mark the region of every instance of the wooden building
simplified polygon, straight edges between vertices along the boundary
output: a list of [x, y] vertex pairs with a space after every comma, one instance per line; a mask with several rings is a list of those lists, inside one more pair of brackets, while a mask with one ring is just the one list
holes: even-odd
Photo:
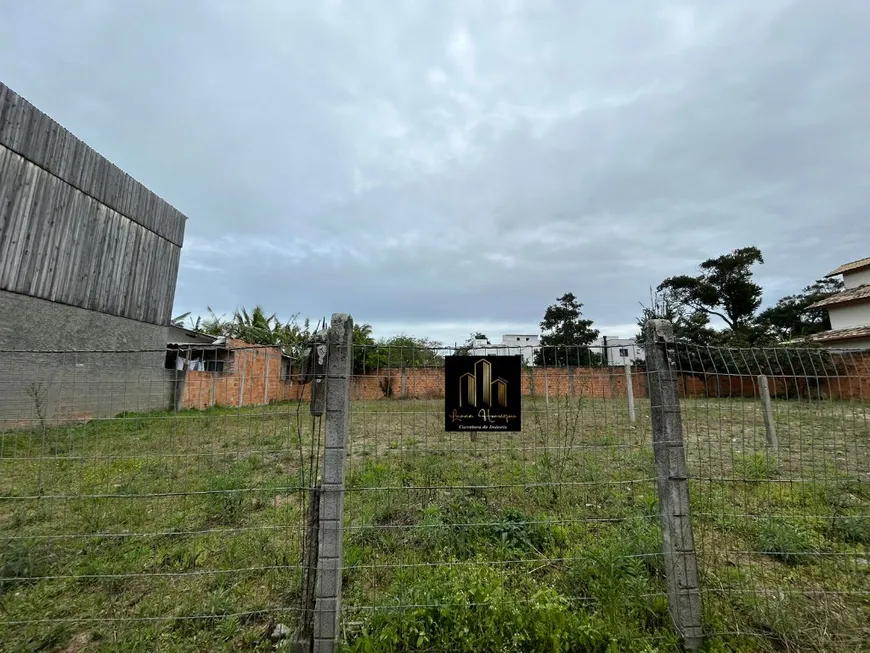
[[186, 218], [179, 211], [110, 162], [19, 95], [0, 82], [0, 369], [0, 425], [30, 421], [113, 415], [120, 412], [166, 408], [173, 393], [163, 364]]

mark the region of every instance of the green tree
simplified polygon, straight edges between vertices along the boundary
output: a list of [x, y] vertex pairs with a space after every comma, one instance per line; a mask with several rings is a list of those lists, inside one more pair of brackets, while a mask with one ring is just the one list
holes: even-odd
[[192, 324], [194, 319], [190, 318], [192, 312], [187, 312], [175, 317], [170, 320], [170, 326], [181, 328], [185, 328], [185, 320], [190, 319]]
[[645, 341], [644, 330], [648, 319], [665, 319], [673, 324], [676, 339], [697, 345], [706, 346], [717, 344], [721, 339], [721, 333], [709, 326], [709, 315], [699, 311], [693, 311], [681, 304], [667, 291], [653, 296], [649, 306], [642, 306], [641, 316], [637, 318], [638, 332], [635, 339], [639, 346], [643, 346]]
[[806, 287], [799, 293], [781, 298], [775, 305], [762, 311], [758, 316], [757, 323], [766, 334], [779, 341], [802, 338], [831, 328], [828, 311], [823, 309], [806, 310], [813, 304], [837, 293], [843, 289], [843, 282], [839, 279], [821, 279]]
[[536, 365], [554, 366], [587, 365], [600, 362], [601, 356], [592, 352], [589, 347], [599, 335], [598, 330], [592, 328], [593, 320], [584, 319], [581, 309], [583, 304], [578, 302], [574, 294], [566, 293], [554, 304], [548, 307], [540, 324], [543, 334], [541, 338], [541, 347], [535, 352], [534, 361]]
[[674, 366], [681, 376], [693, 376], [703, 381], [709, 396], [720, 396], [722, 375], [754, 377], [761, 374], [782, 378], [787, 389], [787, 397], [794, 398], [816, 391], [823, 376], [843, 374], [843, 360], [820, 346], [782, 346], [771, 348], [776, 342], [757, 328], [748, 327], [737, 331], [726, 329], [717, 330], [709, 327], [709, 315], [700, 311], [694, 311], [676, 302], [667, 292], [656, 296], [649, 307], [644, 307], [638, 322], [640, 332], [637, 337], [640, 344], [644, 342], [643, 331], [648, 319], [665, 319], [673, 323], [676, 342], [670, 349]]
[[678, 305], [693, 311], [722, 319], [731, 331], [742, 332], [748, 337], [751, 333], [755, 313], [762, 301], [762, 287], [754, 282], [752, 268], [755, 263], [764, 264], [761, 252], [757, 247], [744, 247], [718, 257], [705, 260], [699, 266], [700, 273], [696, 276], [680, 275], [666, 279], [658, 287], [658, 292], [667, 292], [670, 299]]
[[443, 357], [439, 349], [443, 347], [442, 343], [426, 338], [418, 338], [406, 335], [397, 335], [387, 339], [381, 339], [374, 348], [375, 356], [372, 360], [377, 363], [376, 368], [417, 367], [436, 367], [443, 366]]
[[469, 336], [463, 343], [456, 348], [455, 355], [470, 355], [476, 340], [488, 340], [488, 337], [484, 334], [480, 332], [476, 332], [469, 335]]
[[208, 317], [204, 319], [198, 316], [194, 325], [194, 330], [199, 331], [208, 335], [219, 336], [228, 336], [231, 328], [231, 322], [222, 316], [218, 316], [211, 307], [207, 306]]
[[173, 319], [172, 325], [183, 327], [185, 317], [190, 321], [190, 329], [214, 336], [222, 336], [243, 340], [249, 344], [266, 345], [280, 347], [287, 353], [293, 355], [300, 354], [303, 346], [310, 335], [310, 322], [307, 318], [302, 324], [298, 324], [298, 315], [294, 315], [285, 322], [281, 322], [275, 314], [268, 315], [259, 304], [249, 311], [245, 308], [237, 309], [230, 320], [216, 314], [211, 307], [207, 307], [208, 317], [197, 316], [195, 322], [189, 313]]
[[234, 313], [228, 335], [234, 338], [240, 339], [252, 344], [271, 345], [279, 345], [282, 334], [282, 326], [274, 313], [268, 316], [260, 305], [256, 305], [250, 313], [246, 308], [237, 309]]
[[379, 362], [379, 353], [377, 349], [376, 342], [372, 335], [372, 326], [368, 324], [354, 324], [353, 331], [353, 374], [360, 375], [375, 371], [380, 367]]

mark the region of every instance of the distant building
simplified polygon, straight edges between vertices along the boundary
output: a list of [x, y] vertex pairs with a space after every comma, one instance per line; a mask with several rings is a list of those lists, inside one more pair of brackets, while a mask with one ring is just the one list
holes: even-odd
[[[541, 347], [539, 334], [506, 334], [501, 337], [501, 342], [493, 342], [489, 339], [483, 338], [473, 339], [470, 355], [522, 355], [524, 363], [534, 365], [534, 355]], [[638, 345], [634, 339], [628, 339], [609, 337], [605, 336], [594, 341], [589, 347], [592, 352], [600, 354], [607, 364], [614, 366], [622, 366], [626, 363], [631, 363], [645, 358], [643, 347]]]
[[870, 349], [870, 257], [842, 265], [825, 276], [829, 278], [842, 275], [844, 288], [841, 292], [811, 305], [809, 309], [825, 308], [828, 312], [832, 329], [810, 336], [809, 340], [831, 349]]
[[470, 355], [522, 355], [525, 364], [532, 365], [534, 361], [534, 354], [540, 347], [540, 337], [536, 334], [504, 334], [500, 343], [493, 343], [488, 339], [474, 339]]
[[292, 398], [297, 389], [293, 389], [291, 359], [280, 347], [253, 345], [242, 340], [219, 336], [212, 336], [180, 327], [170, 326], [164, 366], [175, 377], [175, 404], [179, 409], [212, 407], [216, 405], [237, 406], [261, 405]]
[[634, 339], [629, 339], [604, 336], [595, 341], [591, 348], [595, 352], [599, 353], [609, 366], [623, 366], [627, 363], [632, 363], [637, 360], [645, 360], [645, 354], [642, 346], [638, 345]]

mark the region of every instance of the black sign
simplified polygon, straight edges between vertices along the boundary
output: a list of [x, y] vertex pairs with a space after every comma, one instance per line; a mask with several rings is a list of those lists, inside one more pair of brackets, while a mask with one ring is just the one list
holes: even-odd
[[445, 427], [447, 432], [464, 431], [520, 431], [522, 391], [521, 384], [521, 355], [506, 356], [446, 356], [445, 361]]

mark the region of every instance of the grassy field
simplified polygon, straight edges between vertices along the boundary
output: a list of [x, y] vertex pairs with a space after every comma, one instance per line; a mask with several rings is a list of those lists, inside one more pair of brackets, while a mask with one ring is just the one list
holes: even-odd
[[[523, 433], [470, 436], [444, 433], [439, 401], [353, 402], [346, 516], [343, 631], [347, 650], [357, 651], [679, 651], [667, 611], [646, 399], [638, 401], [637, 424], [629, 424], [625, 401], [525, 400]], [[285, 405], [136, 416], [0, 434], [0, 640], [2, 650], [129, 651], [275, 650], [270, 634], [278, 622], [294, 628], [298, 610], [302, 528], [312, 453], [321, 434], [303, 405]], [[833, 402], [775, 402], [780, 453], [768, 455], [759, 407], [752, 400], [685, 400], [683, 408], [708, 651], [870, 651], [870, 405]]]

